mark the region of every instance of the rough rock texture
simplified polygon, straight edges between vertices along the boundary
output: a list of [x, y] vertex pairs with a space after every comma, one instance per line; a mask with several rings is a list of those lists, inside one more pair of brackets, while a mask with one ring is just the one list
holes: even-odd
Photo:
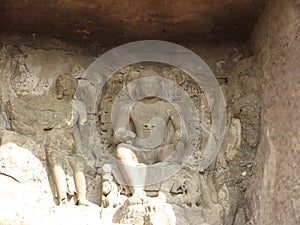
[[[176, 184], [179, 188], [187, 189], [187, 183], [200, 188], [193, 188], [189, 193], [196, 194], [185, 199], [181, 197], [184, 191], [176, 190], [171, 195], [175, 200], [169, 199], [176, 215], [176, 222], [184, 224], [189, 223], [195, 225], [208, 223], [213, 224], [231, 224], [240, 225], [245, 222], [243, 198], [244, 192], [248, 184], [247, 180], [251, 176], [252, 164], [258, 142], [260, 118], [259, 81], [260, 74], [255, 69], [255, 58], [246, 46], [224, 45], [215, 47], [207, 48], [200, 46], [190, 47], [206, 61], [213, 71], [222, 87], [228, 106], [229, 131], [216, 163], [210, 167], [208, 171], [203, 174], [196, 173], [197, 178], [180, 179], [175, 176]], [[45, 140], [54, 134], [63, 133], [67, 123], [70, 119], [72, 110], [71, 101], [76, 85], [77, 80], [92, 61], [91, 57], [60, 50], [27, 47], [23, 45], [18, 46], [4, 45], [1, 51], [0, 75], [1, 83], [0, 122], [1, 144], [5, 146], [14, 143], [15, 148], [24, 148], [41, 162], [41, 169], [46, 171]], [[47, 202], [50, 206], [41, 207], [41, 214], [49, 218], [49, 225], [53, 220], [62, 221], [57, 224], [68, 221], [63, 215], [76, 214], [73, 224], [82, 224], [80, 218], [88, 216], [91, 220], [88, 224], [99, 221], [99, 209], [87, 209], [70, 205], [66, 209], [54, 206], [52, 193], [47, 192]], [[100, 203], [99, 177], [94, 178], [87, 174], [88, 199], [96, 204]], [[110, 224], [117, 208], [109, 207], [102, 210], [104, 224]], [[66, 166], [68, 184], [72, 186], [73, 170]], [[26, 221], [16, 215], [9, 220]], [[166, 66], [165, 72], [172, 71], [169, 75], [178, 74]], [[34, 220], [44, 224], [43, 219], [34, 217]], [[44, 176], [42, 182], [48, 185], [48, 178]], [[164, 189], [165, 193], [170, 195], [170, 189]], [[5, 179], [13, 181], [10, 177], [5, 176]], [[44, 194], [36, 194], [43, 198]], [[18, 203], [10, 202], [12, 206]], [[9, 169], [5, 173], [10, 174]], [[195, 183], [199, 178], [200, 182]], [[119, 190], [115, 190], [118, 195]], [[186, 203], [182, 204], [183, 199]]]
[[300, 143], [300, 78], [299, 74], [300, 68], [299, 64], [300, 58], [300, 2], [295, 0], [282, 1], [280, 0], [275, 0], [267, 8], [258, 24], [254, 37], [255, 47], [259, 57], [259, 64], [261, 67], [263, 75], [262, 84], [262, 128], [261, 141], [256, 159], [256, 166], [252, 186], [247, 190], [248, 214], [251, 224], [300, 224], [300, 180], [299, 176], [300, 166], [300, 157], [299, 153]]
[[179, 1], [163, 0], [165, 1], [158, 0], [154, 1], [150, 0], [137, 1], [131, 0], [116, 0], [118, 1], [104, 0], [100, 1], [94, 0], [89, 1], [73, 0], [46, 0], [42, 1], [36, 0], [17, 1], [3, 0], [0, 7], [1, 32], [15, 32], [29, 34], [33, 37], [41, 35], [71, 40], [79, 40], [82, 44], [91, 43], [119, 43], [130, 40], [145, 39], [184, 40], [188, 41], [206, 38], [222, 40], [226, 38], [230, 40], [247, 38], [252, 29], [251, 29], [267, 0], [202, 0], [198, 1], [192, 0]]
[[41, 208], [45, 208], [53, 206], [51, 192], [48, 182], [47, 174], [40, 161], [27, 149], [12, 143], [9, 143], [0, 147], [0, 180], [1, 184], [0, 189], [1, 194], [0, 205], [1, 214], [0, 221], [13, 219], [16, 220], [25, 221], [31, 219], [30, 207], [35, 211]]
[[74, 206], [60, 207], [55, 206], [52, 195], [47, 176], [47, 172], [40, 159], [34, 156], [31, 151], [33, 146], [33, 141], [27, 137], [18, 135], [11, 131], [6, 131], [5, 143], [9, 139], [19, 143], [7, 143], [0, 146], [0, 191], [1, 195], [0, 200], [0, 225], [21, 225], [46, 224], [51, 225], [55, 224], [62, 225], [72, 222], [74, 224], [95, 224], [100, 223], [99, 212], [99, 207], [90, 208]]
[[163, 199], [155, 198], [148, 197], [143, 204], [131, 204], [127, 201], [118, 211], [114, 216], [113, 222], [121, 224], [149, 225], [155, 224], [158, 225], [177, 225], [190, 224], [185, 219], [185, 223], [179, 223], [176, 218], [172, 205], [165, 203]]
[[[224, 140], [223, 147], [218, 157], [215, 174], [216, 176], [217, 187], [219, 187], [219, 198], [222, 199], [223, 194], [228, 192], [230, 203], [226, 208], [227, 212], [226, 217], [226, 224], [235, 224], [237, 225], [246, 223], [244, 199], [244, 195], [249, 183], [249, 179], [252, 175], [252, 169], [259, 141], [261, 120], [260, 115], [261, 110], [260, 101], [260, 74], [256, 67], [256, 58], [252, 56], [238, 61], [236, 65], [230, 72], [227, 83], [222, 86], [227, 99], [229, 118], [228, 122], [229, 126], [226, 137]], [[236, 216], [240, 217], [238, 222]]]
[[[53, 51], [35, 50], [24, 46], [20, 47], [7, 46], [1, 49], [0, 77], [1, 81], [0, 145], [0, 154], [1, 202], [1, 224], [13, 224], [13, 221], [28, 224], [65, 224], [70, 220], [67, 215], [77, 212], [74, 220], [82, 224], [81, 218], [88, 216], [92, 220], [97, 219], [89, 224], [99, 223], [99, 207], [89, 210], [81, 207], [69, 206], [65, 209], [56, 208], [54, 203], [53, 188], [47, 165], [44, 145], [47, 138], [51, 137], [52, 130], [62, 131], [71, 116], [71, 101], [75, 88], [75, 77], [80, 75], [92, 59], [85, 57], [78, 57], [64, 51]], [[96, 204], [100, 204], [99, 187], [99, 177], [94, 178], [87, 175], [88, 198]], [[70, 189], [74, 188], [72, 170], [66, 166], [68, 184]]]
[[[198, 211], [173, 205], [177, 221], [199, 224], [207, 224], [207, 221], [216, 221], [209, 224], [260, 225], [260, 224], [300, 224], [300, 160], [298, 152], [300, 145], [300, 114], [300, 79], [299, 75], [300, 47], [300, 0], [272, 0], [258, 23], [254, 36], [254, 43], [261, 71], [256, 70], [256, 57], [251, 56], [251, 52], [234, 45], [227, 45], [204, 47], [201, 41], [205, 39], [217, 39], [219, 43], [227, 40], [242, 40], [250, 34], [252, 26], [260, 11], [267, 0], [222, 1], [218, 0], [186, 1], [106, 1], [91, 1], [87, 4], [77, 0], [48, 1], [28, 0], [19, 2], [6, 0], [0, 5], [1, 33], [0, 72], [0, 191], [0, 224], [101, 224], [110, 224], [116, 209], [104, 209], [102, 222], [99, 220], [99, 208], [88, 209], [72, 205], [60, 208], [55, 206], [48, 181], [45, 155], [43, 144], [50, 130], [63, 129], [71, 114], [71, 100], [76, 84], [76, 80], [91, 62], [92, 58], [58, 49], [66, 49], [63, 40], [80, 41], [84, 46], [94, 43], [101, 43], [101, 47], [89, 52], [90, 55], [100, 55], [103, 45], [141, 39], [161, 39], [185, 43], [205, 60], [216, 75], [225, 95], [228, 104], [229, 122], [228, 132], [222, 149], [215, 164], [211, 166], [205, 175], [210, 183], [205, 188], [213, 193], [212, 205], [203, 205], [206, 210]], [[99, 180], [87, 175], [88, 199], [99, 204]], [[262, 98], [262, 131], [260, 135], [260, 102]], [[214, 205], [219, 206], [220, 213], [209, 214]], [[72, 171], [68, 167], [67, 178], [72, 181]], [[48, 36], [47, 43], [40, 41], [43, 35]], [[29, 43], [37, 49], [26, 47], [21, 43]], [[255, 156], [260, 138], [259, 153]], [[84, 50], [76, 48], [76, 53], [80, 53]], [[7, 41], [15, 46], [5, 45]]]

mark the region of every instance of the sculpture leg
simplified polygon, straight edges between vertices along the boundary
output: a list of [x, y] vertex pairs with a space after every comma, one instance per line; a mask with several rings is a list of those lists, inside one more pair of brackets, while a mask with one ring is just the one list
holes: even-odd
[[68, 191], [66, 179], [66, 175], [64, 169], [65, 159], [64, 159], [58, 154], [57, 154], [50, 149], [46, 149], [48, 158], [48, 164], [50, 172], [54, 185], [54, 186], [56, 193], [59, 205], [68, 203], [67, 202], [67, 191]]
[[144, 184], [143, 183], [136, 167], [139, 163], [137, 158], [133, 151], [126, 147], [122, 145], [119, 145], [116, 150], [116, 155], [115, 153], [116, 158], [120, 161], [120, 171], [125, 180], [125, 181], [131, 189], [132, 195], [138, 197], [138, 198], [146, 196], [145, 195], [145, 193], [143, 189], [144, 187], [140, 184]]
[[81, 157], [75, 156], [74, 157], [70, 157], [69, 161], [73, 171], [74, 181], [75, 186], [76, 190], [76, 195], [78, 200], [78, 204], [80, 204], [86, 201], [86, 182], [84, 172], [85, 167]]
[[94, 205], [93, 203], [89, 202], [86, 198], [86, 185], [85, 170], [85, 166], [84, 161], [82, 157], [78, 155], [68, 158], [73, 171], [75, 188], [76, 188], [77, 204], [79, 205], [83, 205], [87, 206]]

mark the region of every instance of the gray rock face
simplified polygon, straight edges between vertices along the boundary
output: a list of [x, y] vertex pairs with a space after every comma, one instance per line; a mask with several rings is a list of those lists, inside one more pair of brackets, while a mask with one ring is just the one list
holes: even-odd
[[299, 151], [300, 141], [299, 137], [300, 131], [300, 79], [299, 72], [300, 68], [299, 64], [300, 56], [300, 38], [299, 34], [300, 26], [300, 14], [299, 1], [281, 1], [275, 0], [268, 6], [255, 31], [254, 41], [259, 61], [259, 65], [262, 71], [262, 130], [261, 139], [256, 159], [256, 166], [253, 179], [251, 186], [247, 192], [248, 215], [250, 219], [250, 224], [300, 224], [300, 182], [299, 177], [300, 163]]

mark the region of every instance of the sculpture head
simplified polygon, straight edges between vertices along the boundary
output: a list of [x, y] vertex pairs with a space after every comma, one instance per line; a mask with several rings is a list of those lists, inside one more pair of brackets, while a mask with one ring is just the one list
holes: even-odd
[[141, 72], [142, 78], [141, 77], [138, 81], [138, 88], [140, 93], [142, 97], [148, 98], [160, 96], [160, 94], [163, 88], [163, 85], [162, 80], [157, 72], [152, 69], [148, 69]]

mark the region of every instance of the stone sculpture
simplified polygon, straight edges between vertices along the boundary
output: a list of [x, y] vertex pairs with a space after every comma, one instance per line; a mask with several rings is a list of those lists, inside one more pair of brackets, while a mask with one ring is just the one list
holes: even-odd
[[58, 75], [56, 80], [55, 83], [55, 89], [56, 97], [57, 99], [61, 99], [65, 98], [70, 99], [73, 97], [75, 91], [75, 87], [76, 87], [75, 81], [71, 74], [65, 73]]
[[[180, 116], [172, 104], [158, 97], [163, 87], [159, 79], [155, 79], [154, 77], [159, 75], [153, 70], [144, 70], [141, 75], [149, 79], [140, 80], [136, 88], [144, 97], [132, 105], [125, 105], [122, 107], [117, 119], [114, 138], [114, 141], [117, 147], [116, 148], [115, 156], [120, 162], [132, 166], [130, 167], [124, 167], [120, 171], [125, 181], [130, 187], [132, 192], [133, 198], [141, 198], [145, 195], [143, 181], [142, 181], [139, 173], [135, 168], [139, 165], [150, 165], [165, 160], [175, 149], [175, 145], [184, 145], [184, 141], [187, 140], [187, 137], [184, 125], [181, 120]], [[167, 125], [172, 123], [175, 133], [172, 139], [169, 143], [166, 140]], [[129, 124], [132, 124], [132, 131], [130, 128]]]
[[201, 195], [200, 182], [199, 175], [197, 172], [193, 171], [188, 168], [183, 168], [178, 174], [170, 179], [171, 181], [169, 185], [169, 190], [167, 190], [168, 200], [171, 203], [181, 206], [193, 208], [198, 207], [201, 203]]
[[112, 173], [112, 169], [110, 165], [109, 164], [105, 164], [103, 167], [102, 186], [102, 201], [101, 205], [106, 208], [108, 207], [112, 207], [114, 208], [118, 206], [122, 203], [122, 196], [120, 196], [120, 189], [116, 183], [115, 184], [114, 178]]
[[7, 115], [5, 108], [8, 108], [9, 108], [9, 100], [6, 104], [6, 107], [5, 106], [5, 105], [2, 100], [2, 96], [0, 94], [0, 142], [1, 144], [1, 139], [2, 131], [5, 130], [10, 130], [10, 121]]
[[[94, 204], [89, 202], [86, 198], [86, 185], [85, 172], [86, 168], [84, 160], [80, 153], [76, 149], [72, 134], [71, 133], [70, 128], [66, 127], [65, 129], [56, 129], [49, 131], [44, 145], [46, 151], [47, 161], [52, 182], [53, 190], [58, 205], [62, 205], [67, 204], [72, 197], [75, 197], [75, 203], [78, 205], [84, 205], [89, 206]], [[66, 166], [70, 166], [73, 172], [75, 190], [72, 190], [70, 183], [67, 181], [66, 170]]]
[[[194, 80], [182, 71], [176, 68], [160, 65], [156, 66], [147, 64], [129, 66], [115, 73], [105, 84], [97, 103], [98, 110], [97, 114], [91, 111], [95, 118], [99, 112], [99, 119], [96, 117], [98, 133], [103, 148], [95, 158], [105, 163], [112, 163], [113, 171], [113, 177], [108, 173], [102, 178], [103, 186], [102, 196], [103, 212], [111, 213], [114, 209], [113, 222], [119, 224], [160, 224], [163, 220], [163, 224], [221, 224], [224, 216], [224, 209], [218, 200], [216, 186], [211, 171], [199, 172], [199, 166], [203, 157], [203, 151], [208, 142], [212, 127], [212, 121], [209, 103], [204, 93]], [[159, 173], [160, 165], [164, 165], [181, 168], [176, 171], [172, 177], [166, 177], [157, 183], [149, 181], [150, 175], [154, 171]], [[189, 114], [189, 106], [194, 104], [197, 113]], [[189, 150], [192, 145], [195, 150], [190, 154], [185, 154]], [[199, 129], [200, 136], [195, 135]], [[150, 171], [154, 166], [157, 170]], [[110, 161], [111, 155], [115, 160]], [[77, 105], [77, 111], [81, 111]], [[156, 218], [161, 220], [154, 222]], [[200, 125], [195, 128], [194, 124]], [[197, 222], [192, 218], [197, 218]], [[191, 102], [186, 101], [188, 98]], [[187, 97], [182, 93], [186, 93]]]

